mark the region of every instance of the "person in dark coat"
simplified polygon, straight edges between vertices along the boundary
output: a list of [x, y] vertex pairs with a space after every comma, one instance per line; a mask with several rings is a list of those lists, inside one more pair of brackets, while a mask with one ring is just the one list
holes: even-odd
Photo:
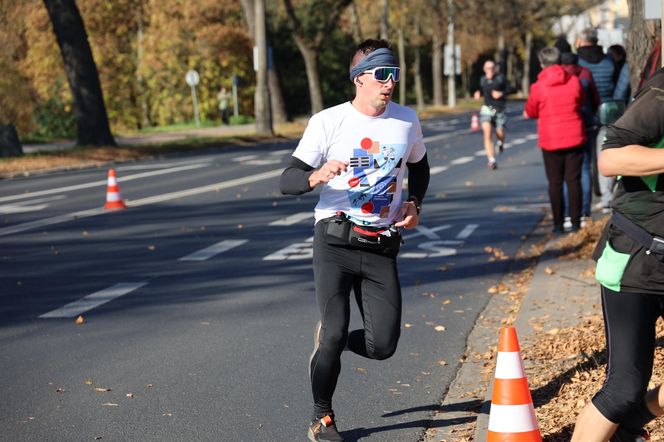
[[[597, 29], [587, 28], [582, 31], [577, 39], [575, 44], [579, 58], [579, 65], [590, 70], [592, 74], [600, 96], [601, 103], [610, 102], [614, 101], [613, 97], [615, 86], [614, 78], [615, 64], [611, 56], [605, 54], [602, 47], [598, 45]], [[599, 188], [601, 195], [601, 200], [595, 207], [606, 213], [610, 211], [610, 205], [612, 196], [613, 178], [598, 175]], [[606, 132], [606, 126], [599, 126], [595, 147], [595, 152], [597, 157], [601, 151], [602, 141]]]

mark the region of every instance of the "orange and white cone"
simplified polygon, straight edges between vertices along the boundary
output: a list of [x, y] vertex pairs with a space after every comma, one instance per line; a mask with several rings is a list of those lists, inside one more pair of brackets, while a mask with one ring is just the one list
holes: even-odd
[[473, 113], [471, 117], [471, 127], [470, 125], [471, 131], [478, 131], [480, 128], [479, 118], [477, 113]]
[[510, 326], [501, 328], [499, 341], [497, 361], [492, 396], [487, 437], [487, 442], [541, 442], [542, 440], [531, 396], [520, 353], [520, 349], [515, 327]]
[[116, 173], [114, 169], [109, 169], [108, 174], [107, 194], [106, 198], [106, 202], [104, 208], [109, 210], [118, 209], [122, 209], [127, 208], [122, 198], [117, 181]]

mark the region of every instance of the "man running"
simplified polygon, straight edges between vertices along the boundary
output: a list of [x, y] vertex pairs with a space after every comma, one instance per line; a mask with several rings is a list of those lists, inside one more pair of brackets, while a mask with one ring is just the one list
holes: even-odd
[[[358, 46], [351, 61], [349, 77], [355, 88], [355, 99], [313, 115], [281, 179], [280, 188], [283, 194], [302, 194], [321, 186], [319, 201], [315, 209], [313, 263], [316, 297], [321, 317], [315, 332], [314, 346], [309, 366], [314, 405], [307, 437], [312, 441], [344, 441], [337, 429], [331, 400], [340, 374], [342, 351], [348, 350], [367, 358], [382, 360], [394, 355], [400, 334], [401, 308], [402, 302], [396, 260], [401, 241], [399, 228], [412, 229], [419, 223], [420, 206], [428, 186], [429, 168], [420, 123], [414, 110], [391, 102], [391, 97], [400, 76], [397, 60], [385, 40], [367, 40]], [[351, 290], [353, 290], [363, 322], [363, 328], [349, 332]], [[408, 197], [403, 200], [401, 187], [408, 168]]]
[[[498, 153], [502, 153], [504, 147], [505, 135], [504, 129], [507, 121], [505, 112], [507, 83], [504, 75], [499, 73], [496, 63], [492, 60], [486, 60], [483, 66], [484, 75], [480, 80], [480, 89], [475, 92], [474, 98], [479, 100], [482, 95], [484, 98], [484, 103], [480, 110], [479, 120], [482, 126], [484, 145], [488, 162], [488, 168], [494, 171], [497, 167], [495, 155], [496, 148]], [[494, 147], [493, 136], [493, 129], [495, 128], [497, 142]]]

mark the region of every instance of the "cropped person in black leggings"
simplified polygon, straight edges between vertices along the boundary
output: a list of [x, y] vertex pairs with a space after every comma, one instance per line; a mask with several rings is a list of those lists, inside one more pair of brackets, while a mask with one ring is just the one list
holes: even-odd
[[613, 196], [613, 213], [597, 245], [594, 256], [597, 261], [596, 278], [600, 282], [608, 355], [607, 377], [602, 388], [579, 415], [572, 438], [572, 442], [627, 441], [646, 441], [647, 435], [642, 427], [657, 416], [664, 414], [664, 390], [659, 386], [647, 392], [653, 368], [653, 357], [655, 345], [655, 322], [664, 315], [664, 177], [664, 115], [664, 69], [660, 69], [644, 85], [624, 114], [615, 124], [609, 126], [598, 165], [602, 175], [621, 177]]
[[[396, 258], [401, 241], [399, 228], [412, 229], [419, 223], [420, 205], [428, 188], [429, 168], [419, 120], [415, 111], [391, 102], [391, 96], [401, 74], [396, 58], [385, 40], [367, 40], [358, 46], [351, 60], [349, 78], [355, 85], [355, 98], [312, 116], [302, 138], [281, 178], [280, 187], [283, 194], [302, 194], [322, 185], [318, 204], [315, 209], [315, 227], [313, 261], [316, 296], [321, 318], [315, 332], [315, 343], [309, 366], [314, 405], [313, 415], [307, 432], [310, 441], [344, 441], [337, 430], [332, 405], [332, 400], [341, 368], [341, 354], [345, 348], [367, 358], [386, 360], [395, 352], [400, 333], [401, 293], [397, 271]], [[364, 323], [362, 329], [348, 332], [352, 289]], [[407, 168], [409, 177], [408, 196], [405, 200], [402, 195], [402, 182]]]

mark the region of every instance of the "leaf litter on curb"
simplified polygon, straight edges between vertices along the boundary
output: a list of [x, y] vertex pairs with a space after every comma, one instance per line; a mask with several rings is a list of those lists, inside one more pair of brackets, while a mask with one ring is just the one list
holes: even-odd
[[[578, 326], [548, 329], [544, 326], [536, 327], [535, 337], [526, 343], [522, 342], [521, 351], [543, 442], [566, 442], [570, 440], [576, 418], [581, 410], [601, 387], [605, 378], [606, 362], [606, 352], [603, 321], [600, 310], [598, 314], [579, 318]], [[590, 259], [596, 243], [609, 216], [599, 220], [590, 221], [584, 229], [560, 239], [562, 253], [557, 259], [564, 260], [586, 260]], [[505, 310], [507, 317], [500, 320], [501, 324], [513, 324], [533, 273], [532, 267], [514, 275], [508, 275], [501, 283], [507, 285], [514, 285], [515, 289], [505, 294], [496, 285], [488, 291], [493, 295], [511, 297], [512, 305]], [[428, 428], [426, 440], [433, 442], [475, 442], [476, 421], [474, 419], [453, 431], [453, 438], [438, 436], [435, 428]], [[659, 318], [656, 333], [658, 345], [655, 351], [653, 373], [648, 389], [664, 382], [664, 327], [664, 321]], [[477, 352], [469, 349], [467, 358], [477, 361], [483, 361], [482, 375], [486, 386], [494, 375], [497, 347], [492, 345], [489, 351]], [[650, 423], [646, 428], [649, 432], [651, 441], [664, 441], [664, 419], [659, 419]], [[471, 397], [483, 401], [486, 393], [485, 388], [477, 391], [463, 393], [463, 397]], [[535, 245], [530, 252], [535, 258], [543, 253], [543, 245]], [[594, 278], [594, 269], [581, 269], [581, 277]], [[497, 319], [481, 316], [478, 320], [491, 323]], [[494, 250], [488, 247], [484, 249], [490, 254]]]

